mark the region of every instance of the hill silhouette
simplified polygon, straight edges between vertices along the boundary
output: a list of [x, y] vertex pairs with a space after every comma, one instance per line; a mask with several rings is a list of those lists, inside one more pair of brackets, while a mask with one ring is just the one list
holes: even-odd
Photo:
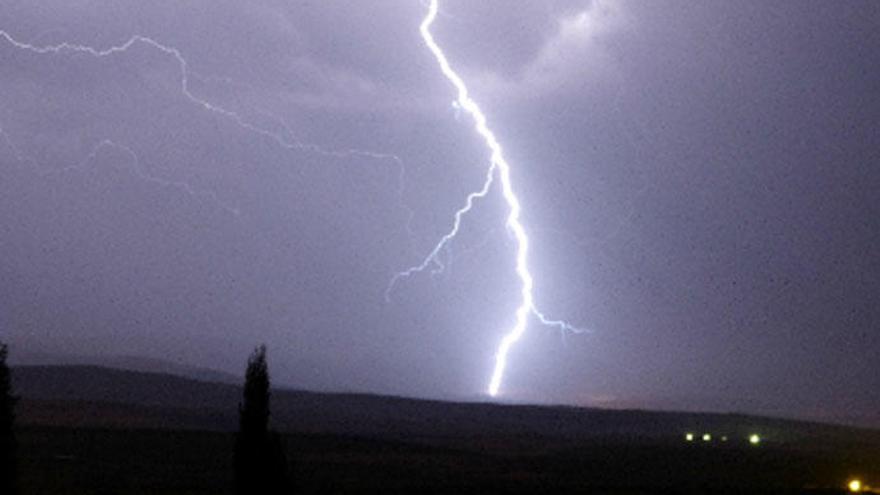
[[[880, 461], [880, 431], [738, 414], [711, 414], [445, 402], [359, 394], [333, 394], [288, 390], [273, 390], [271, 426], [285, 435], [289, 458], [295, 459], [298, 488], [303, 493], [583, 493], [586, 487], [596, 493], [805, 493], [839, 493], [840, 484], [855, 472], [871, 474]], [[141, 493], [142, 486], [151, 486], [163, 493], [227, 493], [231, 485], [230, 462], [241, 389], [238, 385], [206, 382], [173, 375], [84, 366], [25, 366], [12, 368], [15, 391], [22, 397], [19, 413], [24, 459], [24, 484], [36, 493]], [[761, 446], [749, 445], [747, 438], [752, 432], [761, 434]], [[701, 433], [712, 433], [712, 442], [702, 442]], [[697, 434], [692, 442], [685, 441], [687, 431]]]
[[[656, 439], [679, 438], [687, 432], [709, 432], [741, 441], [754, 431], [773, 441], [796, 442], [800, 440], [846, 442], [880, 441], [880, 431], [736, 414], [587, 409], [583, 408], [445, 402], [372, 395], [318, 393], [283, 389], [273, 392], [272, 422], [281, 431], [312, 432], [408, 439], [418, 438], [435, 441], [445, 438], [554, 438], [575, 444], [581, 439], [598, 437]], [[236, 413], [241, 391], [238, 385], [207, 382], [172, 375], [121, 370], [90, 366], [23, 366], [13, 368], [14, 385], [21, 398], [21, 422], [31, 424], [102, 427], [106, 426], [234, 431], [237, 425]]]
[[16, 349], [15, 355], [10, 357], [10, 364], [14, 366], [95, 366], [114, 369], [174, 375], [201, 381], [236, 384], [241, 380], [239, 376], [209, 368], [195, 366], [163, 359], [133, 355], [108, 355], [102, 354], [86, 355], [55, 353], [25, 349]]

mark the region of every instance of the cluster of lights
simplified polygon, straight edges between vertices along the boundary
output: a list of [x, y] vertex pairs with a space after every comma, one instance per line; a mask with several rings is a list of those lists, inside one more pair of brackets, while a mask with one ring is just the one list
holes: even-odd
[[[849, 492], [854, 493], [876, 493], [859, 479], [850, 479], [846, 485]], [[713, 438], [711, 433], [704, 433], [698, 436], [697, 434], [691, 432], [687, 432], [684, 437], [686, 442], [695, 442], [698, 438], [704, 442], [711, 442]], [[762, 438], [757, 434], [752, 433], [748, 437], [748, 441], [750, 445], [757, 446], [761, 444]], [[727, 436], [722, 436], [720, 441], [726, 442], [728, 438]]]
[[[759, 434], [750, 434], [748, 438], [748, 442], [752, 445], [756, 446], [760, 444], [762, 440]], [[690, 442], [694, 442], [698, 437], [693, 433], [689, 432], [685, 434], [685, 441]], [[713, 438], [711, 433], [704, 433], [699, 438], [704, 442], [711, 442]], [[720, 439], [723, 442], [727, 442], [729, 437], [725, 436], [721, 436]]]
[[[848, 481], [846, 486], [850, 493], [878, 493], [871, 490], [871, 488], [862, 481], [856, 478]], [[686, 442], [694, 442], [699, 439], [705, 442], [711, 442], [713, 438], [711, 433], [704, 433], [698, 436], [697, 434], [688, 431], [684, 436]], [[750, 445], [757, 446], [761, 444], [762, 440], [761, 436], [753, 433], [748, 436], [748, 441]], [[727, 436], [722, 436], [720, 441], [726, 442], [728, 438]]]

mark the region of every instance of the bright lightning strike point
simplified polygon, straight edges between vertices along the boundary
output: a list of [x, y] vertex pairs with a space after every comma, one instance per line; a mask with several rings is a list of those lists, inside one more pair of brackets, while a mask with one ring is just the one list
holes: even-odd
[[523, 337], [530, 316], [534, 316], [543, 324], [557, 327], [564, 331], [581, 332], [564, 321], [549, 319], [536, 308], [533, 295], [534, 280], [528, 266], [529, 238], [520, 220], [521, 204], [512, 187], [510, 173], [511, 168], [503, 155], [502, 147], [488, 126], [486, 117], [478, 105], [471, 97], [464, 81], [451, 67], [446, 56], [435, 40], [430, 29], [438, 14], [438, 0], [431, 0], [428, 12], [420, 26], [420, 32], [424, 42], [435, 58], [443, 74], [457, 90], [457, 97], [454, 104], [455, 111], [464, 111], [473, 118], [476, 132], [485, 142], [491, 153], [491, 164], [482, 188], [468, 196], [465, 206], [455, 213], [453, 228], [443, 237], [421, 264], [399, 273], [393, 278], [387, 292], [386, 298], [397, 281], [433, 266], [443, 269], [437, 255], [457, 234], [462, 216], [471, 209], [475, 200], [486, 195], [492, 186], [495, 173], [499, 176], [503, 197], [509, 208], [506, 225], [517, 241], [516, 272], [521, 283], [521, 302], [515, 313], [515, 324], [503, 338], [496, 352], [494, 368], [487, 392], [494, 397], [498, 394], [507, 364], [507, 356], [512, 346]]

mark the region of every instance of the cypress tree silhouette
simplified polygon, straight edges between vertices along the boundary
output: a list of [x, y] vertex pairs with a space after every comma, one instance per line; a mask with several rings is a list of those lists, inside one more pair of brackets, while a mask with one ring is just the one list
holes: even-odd
[[8, 347], [0, 342], [0, 493], [11, 495], [17, 493], [16, 472], [16, 443], [14, 433], [14, 407], [16, 399], [12, 394], [12, 388], [9, 369], [7, 364]]
[[268, 428], [270, 412], [270, 381], [266, 358], [266, 349], [264, 345], [255, 349], [248, 361], [242, 401], [239, 406], [239, 429], [234, 448], [235, 492], [240, 495], [251, 494], [255, 495], [289, 493], [289, 482], [287, 476], [287, 462], [283, 443], [279, 435]]

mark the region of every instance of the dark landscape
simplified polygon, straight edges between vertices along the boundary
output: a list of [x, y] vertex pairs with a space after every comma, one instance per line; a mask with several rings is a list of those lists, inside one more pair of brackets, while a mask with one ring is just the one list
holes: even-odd
[[[880, 431], [733, 414], [709, 414], [611, 410], [441, 402], [355, 394], [327, 394], [280, 390], [272, 394], [272, 423], [284, 436], [297, 493], [796, 493], [844, 492], [848, 479], [880, 479]], [[232, 493], [231, 457], [241, 388], [234, 385], [204, 382], [178, 376], [87, 366], [21, 366], [13, 369], [14, 384], [22, 399], [19, 404], [22, 493], [93, 494], [118, 493]], [[748, 437], [757, 433], [762, 437], [759, 446], [749, 444]], [[697, 434], [693, 443], [684, 439], [688, 432]], [[710, 443], [701, 440], [704, 431], [712, 434]]]

